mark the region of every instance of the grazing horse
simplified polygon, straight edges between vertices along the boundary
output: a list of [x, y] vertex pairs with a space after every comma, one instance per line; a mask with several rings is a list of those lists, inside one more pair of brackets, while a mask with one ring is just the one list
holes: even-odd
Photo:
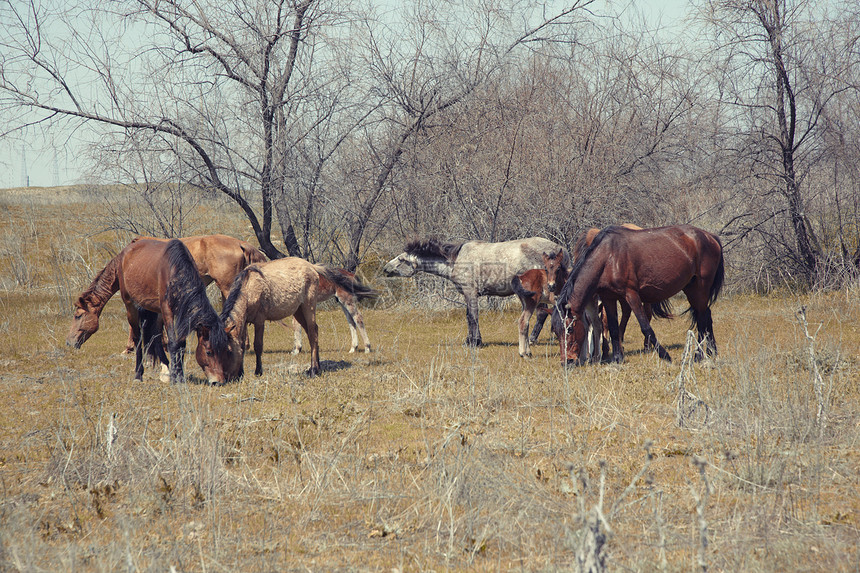
[[[350, 281], [349, 289], [327, 279], [324, 275], [320, 275], [317, 304], [321, 303], [334, 297], [340, 305], [346, 317], [350, 330], [352, 344], [349, 353], [354, 353], [358, 346], [358, 339], [357, 330], [361, 334], [364, 344], [365, 353], [371, 353], [371, 344], [365, 328], [363, 318], [357, 304], [360, 300], [377, 296], [377, 292], [358, 281], [354, 273], [343, 269], [330, 269], [335, 273], [342, 275]], [[302, 345], [301, 326], [297, 320], [293, 318], [294, 338], [295, 344], [293, 354], [301, 353]]]
[[[578, 356], [589, 320], [583, 315], [585, 307], [597, 294], [604, 303], [612, 343], [613, 361], [620, 362], [624, 359], [620, 341], [616, 301], [625, 300], [639, 322], [647, 347], [654, 347], [662, 359], [672, 360], [658, 341], [643, 307], [644, 303], [656, 304], [683, 290], [690, 304], [691, 322], [697, 326], [699, 343], [704, 343], [708, 355], [717, 353], [710, 307], [717, 298], [724, 281], [724, 263], [721, 244], [717, 236], [689, 225], [678, 225], [637, 231], [615, 226], [602, 230], [575, 261], [568, 280], [560, 292], [552, 319], [553, 330], [559, 338], [562, 362], [581, 362]], [[695, 358], [702, 358], [700, 349]]]
[[[666, 300], [653, 304], [644, 303], [643, 308], [649, 320], [654, 316], [669, 319], [673, 318], [670, 301]], [[589, 246], [600, 231], [598, 228], [590, 228], [580, 236], [574, 247], [572, 255], [575, 261], [583, 250]], [[621, 316], [619, 327], [620, 340], [623, 345], [626, 330], [629, 320], [631, 312], [630, 307], [625, 300], [620, 300]], [[606, 316], [603, 302], [599, 302], [598, 309], [600, 314], [604, 322], [604, 329], [603, 331], [605, 339], [604, 343], [607, 349], [610, 341], [608, 339], [609, 333], [605, 318]], [[623, 223], [621, 227], [632, 230], [641, 231], [643, 228], [631, 223]]]
[[171, 382], [178, 383], [184, 382], [183, 360], [187, 337], [193, 329], [198, 335], [197, 360], [210, 383], [223, 383], [228, 379], [224, 372], [234, 350], [230, 348], [223, 324], [209, 302], [193, 259], [184, 244], [178, 240], [165, 241], [150, 239], [134, 240], [108, 263], [78, 300], [72, 327], [66, 342], [78, 348], [98, 327], [98, 317], [108, 299], [118, 290], [125, 305], [136, 353], [135, 380], [141, 380], [143, 373], [143, 352], [164, 364], [168, 363], [161, 340], [163, 325], [167, 333]]
[[261, 376], [264, 327], [266, 321], [279, 321], [293, 315], [307, 334], [311, 348], [311, 367], [307, 374], [314, 376], [320, 372], [318, 333], [315, 314], [320, 291], [320, 277], [324, 278], [347, 290], [358, 291], [357, 281], [324, 266], [313, 264], [301, 258], [289, 257], [248, 266], [236, 277], [221, 314], [229, 335], [240, 348], [238, 362], [230, 374], [237, 377], [243, 375], [244, 341], [247, 335], [247, 324], [254, 324], [254, 350], [256, 357], [255, 374]]
[[[205, 286], [215, 282], [222, 294], [222, 302], [226, 297], [237, 273], [250, 263], [266, 261], [265, 255], [249, 243], [224, 235], [206, 235], [178, 239], [185, 244], [194, 260], [195, 265]], [[76, 347], [80, 347], [88, 338], [98, 330], [100, 314], [109, 300], [119, 289], [118, 283], [109, 281], [101, 276], [104, 270], [97, 275], [88, 288], [80, 295], [75, 303], [76, 311], [67, 340]], [[131, 331], [125, 353], [130, 353], [136, 347]], [[167, 239], [137, 237], [130, 242], [133, 243], [142, 239], [167, 243]]]
[[468, 330], [466, 345], [479, 347], [482, 343], [478, 320], [478, 296], [513, 296], [512, 279], [530, 269], [543, 267], [542, 254], [564, 251], [564, 265], [569, 267], [569, 256], [566, 250], [549, 240], [537, 236], [524, 239], [495, 243], [472, 241], [462, 243], [442, 242], [433, 238], [422, 241], [413, 241], [408, 244], [405, 251], [384, 265], [383, 272], [388, 276], [410, 277], [421, 271], [449, 279], [463, 296], [465, 301]]
[[[512, 281], [512, 289], [520, 300], [522, 307], [522, 312], [518, 320], [519, 346], [519, 353], [521, 357], [531, 356], [530, 345], [535, 342], [549, 313], [547, 309], [547, 304], [553, 304], [556, 296], [567, 279], [568, 270], [562, 263], [564, 259], [564, 250], [560, 248], [557, 252], [549, 254], [542, 253], [544, 268], [540, 269], [532, 269], [514, 277]], [[527, 337], [529, 319], [537, 311], [536, 323], [531, 336]]]
[[[251, 264], [268, 260], [266, 256], [258, 249], [249, 243], [223, 234], [183, 237], [179, 239], [185, 244], [193, 258], [204, 285], [208, 287], [214, 281], [222, 296], [222, 306], [228, 295], [234, 279], [242, 269]], [[129, 353], [134, 350], [134, 344], [130, 334], [129, 340], [124, 353]], [[168, 239], [152, 239], [157, 240], [168, 241]]]

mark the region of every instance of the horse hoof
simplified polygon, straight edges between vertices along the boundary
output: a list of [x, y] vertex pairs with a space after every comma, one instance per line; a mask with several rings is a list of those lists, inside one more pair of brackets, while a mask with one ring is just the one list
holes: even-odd
[[356, 349], [354, 346], [353, 348], [352, 348], [347, 352], [351, 354], [355, 353]]
[[364, 351], [367, 355], [368, 354], [372, 353], [372, 351], [370, 346], [366, 346]]
[[291, 353], [292, 355], [296, 355], [300, 354], [301, 350], [302, 349], [294, 349]]

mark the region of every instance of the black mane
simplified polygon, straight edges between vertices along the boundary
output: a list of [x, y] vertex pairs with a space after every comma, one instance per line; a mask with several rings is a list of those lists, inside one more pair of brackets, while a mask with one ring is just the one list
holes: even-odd
[[456, 259], [463, 244], [463, 243], [444, 242], [434, 237], [423, 240], [415, 240], [408, 243], [405, 250], [408, 254], [420, 257], [443, 259], [453, 263]]
[[586, 262], [594, 251], [603, 241], [608, 236], [618, 234], [622, 227], [618, 226], [609, 226], [600, 231], [589, 246], [582, 251], [574, 262], [573, 266], [570, 272], [567, 280], [558, 296], [558, 305], [564, 307], [572, 294], [575, 283]]
[[246, 281], [251, 272], [256, 272], [262, 276], [262, 271], [255, 266], [251, 265], [243, 269], [236, 277], [232, 285], [228, 296], [224, 303], [220, 316], [221, 320], [226, 322], [229, 317], [232, 313], [234, 306], [240, 295], [242, 287]]
[[178, 238], [168, 242], [165, 252], [170, 270], [167, 292], [168, 304], [174, 313], [173, 327], [178, 341], [185, 339], [191, 331], [203, 327], [208, 329], [210, 342], [214, 352], [219, 353], [227, 348], [228, 342], [223, 323], [213, 308], [206, 294], [206, 290], [195, 263], [186, 246]]

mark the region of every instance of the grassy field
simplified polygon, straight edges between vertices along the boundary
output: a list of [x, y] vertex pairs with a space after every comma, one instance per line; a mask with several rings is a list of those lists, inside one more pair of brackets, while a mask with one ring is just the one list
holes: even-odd
[[[125, 237], [77, 230], [67, 207], [15, 201], [1, 222], [0, 284], [0, 570], [189, 571], [378, 570], [573, 570], [591, 555], [587, 542], [606, 540], [599, 555], [610, 570], [838, 571], [858, 569], [860, 394], [860, 291], [762, 297], [727, 293], [713, 308], [720, 358], [697, 366], [684, 361], [687, 318], [655, 322], [656, 333], [675, 359], [670, 365], [641, 350], [642, 334], [630, 327], [625, 364], [561, 369], [556, 345], [545, 331], [528, 361], [517, 356], [515, 309], [482, 312], [483, 349], [465, 349], [465, 317], [462, 309], [429, 311], [387, 298], [364, 312], [374, 354], [348, 354], [348, 328], [340, 310], [326, 305], [318, 314], [324, 374], [311, 380], [298, 373], [309, 365], [309, 354], [292, 356], [292, 331], [272, 323], [267, 329], [263, 377], [253, 377], [253, 353], [247, 357], [245, 380], [217, 388], [206, 385], [192, 355], [185, 361], [190, 383], [174, 386], [159, 381], [157, 369], [148, 369], [142, 383], [132, 383], [133, 360], [120, 355], [128, 335], [122, 305], [113, 299], [102, 316], [102, 328], [77, 352], [63, 345], [70, 321], [70, 297], [82, 289]], [[244, 237], [240, 225], [210, 229]], [[796, 311], [805, 306], [809, 339]], [[369, 278], [383, 292], [389, 279]], [[680, 384], [690, 394], [679, 404]]]

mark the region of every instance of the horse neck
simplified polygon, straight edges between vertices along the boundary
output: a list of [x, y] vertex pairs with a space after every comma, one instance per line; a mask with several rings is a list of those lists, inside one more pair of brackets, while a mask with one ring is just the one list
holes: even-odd
[[574, 280], [570, 294], [567, 298], [568, 303], [572, 310], [581, 313], [594, 296], [602, 273], [603, 265], [592, 260], [587, 262], [579, 271], [575, 277], [571, 276], [567, 282]]
[[454, 264], [447, 261], [427, 259], [419, 259], [419, 270], [431, 274], [442, 277], [442, 278], [451, 279]]
[[247, 294], [243, 291], [241, 291], [235, 301], [226, 319], [235, 323], [243, 333], [244, 338], [245, 323], [246, 323], [248, 308], [248, 299]]
[[81, 298], [86, 301], [90, 308], [88, 309], [99, 314], [113, 295], [119, 290], [119, 281], [120, 255], [117, 255], [99, 272], [90, 285], [87, 290], [82, 293]]

